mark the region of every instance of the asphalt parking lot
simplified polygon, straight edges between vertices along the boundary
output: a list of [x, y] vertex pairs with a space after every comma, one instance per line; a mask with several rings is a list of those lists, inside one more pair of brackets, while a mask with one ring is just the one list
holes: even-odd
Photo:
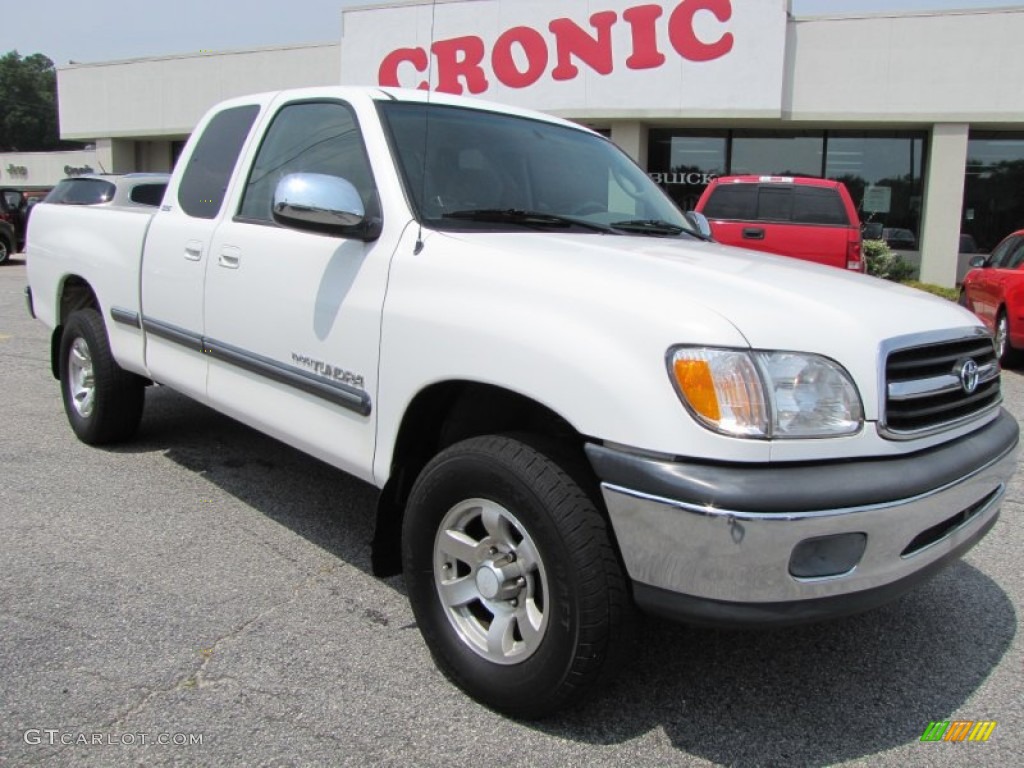
[[[374, 489], [163, 388], [150, 389], [140, 435], [131, 445], [99, 451], [77, 442], [66, 424], [56, 383], [49, 374], [46, 329], [25, 312], [23, 261], [0, 268], [0, 765], [107, 765], [686, 766], [1023, 766], [1024, 645], [1018, 632], [1018, 610], [1024, 600], [1023, 474], [1014, 481], [995, 530], [963, 560], [900, 601], [872, 613], [821, 625], [765, 632], [695, 630], [651, 620], [642, 622], [636, 653], [615, 684], [582, 707], [542, 723], [522, 724], [494, 714], [463, 696], [436, 671], [414, 625], [400, 579], [377, 580], [370, 572], [369, 555]], [[930, 720], [994, 720], [998, 724], [987, 743], [922, 743], [919, 738]], [[1024, 417], [1024, 375], [1009, 371], [1004, 379], [1007, 408]]]

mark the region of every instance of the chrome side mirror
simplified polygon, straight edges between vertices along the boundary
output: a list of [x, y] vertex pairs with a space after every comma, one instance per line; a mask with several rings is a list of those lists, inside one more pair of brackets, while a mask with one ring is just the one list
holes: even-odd
[[971, 268], [982, 268], [987, 266], [987, 256], [982, 255], [978, 256], [975, 256], [970, 259], [968, 263]]
[[703, 237], [712, 237], [711, 227], [707, 218], [701, 213], [694, 211], [690, 211], [685, 213], [686, 218], [693, 228], [699, 232]]
[[368, 219], [359, 193], [349, 181], [343, 178], [317, 173], [296, 173], [287, 175], [280, 179], [275, 189], [272, 205], [272, 214], [274, 221], [284, 226], [326, 234], [368, 240], [375, 239], [379, 234], [379, 222]]

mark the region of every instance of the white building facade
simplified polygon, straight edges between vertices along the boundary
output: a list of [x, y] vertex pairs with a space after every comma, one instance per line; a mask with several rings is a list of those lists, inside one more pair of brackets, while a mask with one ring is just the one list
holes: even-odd
[[740, 173], [825, 176], [846, 182], [869, 232], [900, 232], [901, 244], [925, 281], [951, 286], [963, 273], [971, 251], [989, 249], [1005, 234], [1024, 225], [1024, 68], [1017, 63], [1016, 42], [1024, 37], [1024, 7], [923, 13], [793, 17], [785, 0], [440, 0], [401, 2], [344, 10], [341, 43], [191, 55], [63, 67], [58, 72], [62, 137], [96, 143], [98, 161], [107, 171], [168, 170], [200, 114], [219, 100], [244, 93], [332, 83], [429, 87], [552, 112], [606, 132], [650, 173], [683, 208], [691, 207], [710, 177]]

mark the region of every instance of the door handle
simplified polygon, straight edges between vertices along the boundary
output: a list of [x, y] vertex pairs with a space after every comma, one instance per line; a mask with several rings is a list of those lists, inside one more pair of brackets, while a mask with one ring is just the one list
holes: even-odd
[[220, 267], [231, 269], [238, 269], [240, 264], [240, 249], [230, 246], [223, 247], [219, 256], [218, 263]]
[[193, 261], [200, 261], [202, 257], [202, 252], [203, 246], [202, 241], [186, 241], [184, 255], [185, 259]]
[[765, 230], [762, 228], [744, 228], [742, 232], [742, 236], [744, 239], [763, 240], [765, 236]]

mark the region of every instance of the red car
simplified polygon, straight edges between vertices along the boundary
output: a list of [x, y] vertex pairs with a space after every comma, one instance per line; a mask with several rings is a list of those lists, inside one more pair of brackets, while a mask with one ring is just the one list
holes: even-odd
[[1024, 348], [1024, 268], [1024, 228], [1011, 234], [998, 244], [988, 256], [976, 256], [969, 262], [974, 268], [965, 276], [960, 294], [960, 303], [975, 313], [989, 328], [993, 333], [1000, 361], [1004, 366], [1021, 362], [1021, 352]]
[[861, 254], [861, 232], [858, 214], [845, 185], [838, 181], [816, 178], [773, 176], [729, 176], [711, 180], [694, 209], [709, 220], [713, 236], [718, 242], [797, 258], [859, 272], [866, 271]]

